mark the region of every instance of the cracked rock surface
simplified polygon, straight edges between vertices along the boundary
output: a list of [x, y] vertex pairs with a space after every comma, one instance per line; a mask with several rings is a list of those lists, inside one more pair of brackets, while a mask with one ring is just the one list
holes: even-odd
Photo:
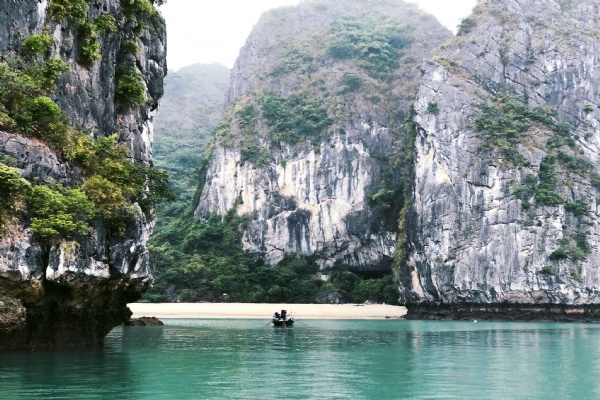
[[[34, 239], [27, 223], [14, 223], [0, 239], [0, 349], [55, 347], [99, 343], [112, 328], [128, 319], [131, 313], [126, 304], [138, 299], [151, 282], [146, 244], [152, 228], [137, 205], [134, 205], [136, 216], [121, 237], [110, 236], [98, 220], [88, 235], [76, 236], [72, 241], [59, 241], [48, 247], [41, 246]], [[81, 126], [95, 138], [117, 133], [118, 140], [128, 148], [131, 157], [138, 162], [151, 163], [152, 116], [162, 92], [162, 81], [166, 71], [164, 21], [148, 22], [153, 30], [143, 29], [137, 38], [138, 51], [136, 66], [145, 77], [147, 103], [140, 107], [126, 112], [118, 112], [114, 103], [116, 61], [123, 40], [130, 37], [135, 26], [126, 22], [119, 0], [101, 0], [90, 3], [88, 18], [93, 19], [102, 13], [112, 13], [121, 29], [100, 39], [102, 58], [88, 69], [76, 64], [77, 29], [68, 22], [58, 23], [47, 18], [48, 1], [22, 0], [2, 2], [0, 16], [0, 53], [18, 52], [23, 38], [47, 28], [56, 41], [51, 58], [59, 57], [69, 65], [70, 71], [58, 80], [55, 100], [73, 124]], [[82, 174], [72, 165], [63, 162], [53, 150], [38, 141], [6, 132], [0, 132], [0, 151], [27, 180], [54, 181], [71, 188], [82, 182]]]
[[[403, 122], [416, 87], [417, 65], [423, 57], [430, 57], [433, 48], [451, 36], [432, 16], [420, 15], [403, 2], [393, 2], [397, 14], [405, 13], [403, 21], [420, 21], [408, 30], [416, 39], [404, 50], [396, 76], [402, 77], [389, 85], [366, 77], [362, 71], [356, 72], [354, 61], [337, 60], [325, 56], [325, 50], [318, 48], [322, 36], [340, 14], [352, 19], [353, 12], [362, 12], [363, 2], [351, 1], [344, 4], [333, 2], [320, 6], [302, 4], [293, 9], [273, 11], [264, 15], [254, 29], [234, 66], [227, 101], [230, 108], [255, 97], [258, 92], [270, 91], [286, 96], [300, 92], [313, 94], [328, 107], [330, 117], [341, 108], [347, 115], [318, 141], [303, 141], [293, 144], [269, 140], [264, 122], [258, 125], [259, 147], [269, 154], [260, 165], [242, 160], [243, 145], [217, 141], [206, 174], [206, 181], [196, 208], [196, 216], [204, 222], [213, 211], [222, 215], [235, 206], [238, 214], [248, 216], [249, 222], [243, 234], [243, 248], [259, 255], [268, 264], [277, 264], [288, 253], [295, 253], [310, 258], [324, 268], [339, 263], [353, 270], [389, 270], [397, 239], [396, 216], [387, 221], [377, 214], [369, 199], [385, 186], [381, 183], [386, 180], [396, 188], [400, 178], [398, 170], [389, 165], [397, 142], [405, 140], [404, 128], [391, 120]], [[289, 55], [281, 52], [290, 49], [306, 49], [312, 62], [309, 74], [300, 71], [280, 76], [272, 73], [272, 68]], [[365, 88], [351, 95], [340, 96], [340, 83], [345, 71], [353, 71], [363, 76]], [[234, 125], [231, 135], [238, 138], [243, 134]], [[317, 8], [338, 9], [335, 14], [328, 14]], [[322, 88], [315, 88], [315, 82], [321, 82]]]
[[[589, 178], [600, 168], [600, 111], [597, 106], [600, 102], [600, 38], [595, 33], [600, 26], [599, 2], [595, 1], [494, 0], [477, 6], [471, 18], [475, 23], [469, 32], [463, 32], [444, 47], [432, 61], [425, 62], [414, 108], [417, 128], [412, 205], [408, 220], [408, 261], [401, 272], [400, 287], [402, 300], [413, 307], [414, 313], [427, 309], [431, 316], [436, 304], [448, 314], [466, 304], [490, 305], [501, 304], [544, 304], [583, 308], [600, 303], [600, 223], [599, 192]], [[495, 97], [502, 93], [520, 100], [530, 108], [543, 107], [553, 111], [556, 121], [570, 123], [569, 146], [553, 147], [549, 144], [555, 134], [547, 127], [533, 127], [513, 151], [524, 157], [523, 165], [515, 165], [502, 159], [502, 155], [481, 151], [482, 135], [473, 124], [481, 114], [480, 104], [492, 105]], [[532, 197], [527, 201], [515, 195], [515, 187], [526, 184], [528, 175], [538, 179], [543, 158], [561, 152], [589, 163], [586, 171], [577, 171], [564, 162], [556, 164], [556, 191], [565, 204], [551, 205], [541, 204]], [[586, 255], [577, 254], [573, 237], [587, 237]], [[567, 206], [579, 201], [586, 204], [586, 211], [577, 215]], [[568, 257], [557, 257], [555, 251], [561, 247], [568, 253]], [[431, 103], [437, 104], [437, 113], [431, 113]]]

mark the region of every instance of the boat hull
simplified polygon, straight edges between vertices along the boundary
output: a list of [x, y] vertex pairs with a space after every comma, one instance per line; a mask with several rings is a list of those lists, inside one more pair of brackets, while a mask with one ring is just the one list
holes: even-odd
[[285, 320], [287, 321], [273, 319], [272, 322], [273, 326], [276, 327], [292, 327], [294, 323], [294, 320], [292, 319]]

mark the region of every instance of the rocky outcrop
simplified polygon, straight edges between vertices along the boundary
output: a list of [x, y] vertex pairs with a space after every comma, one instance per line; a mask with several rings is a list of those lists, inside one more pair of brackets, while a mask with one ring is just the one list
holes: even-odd
[[[129, 319], [131, 314], [126, 304], [138, 299], [153, 279], [147, 266], [148, 252], [146, 246], [152, 227], [138, 206], [134, 205], [135, 218], [127, 225], [123, 235], [110, 235], [99, 219], [88, 234], [43, 245], [34, 240], [26, 217], [12, 223], [0, 237], [0, 349], [66, 346], [97, 343], [115, 326]], [[96, 138], [117, 133], [119, 141], [127, 146], [131, 157], [138, 162], [151, 163], [152, 117], [162, 93], [162, 80], [166, 73], [164, 21], [157, 19], [145, 22], [145, 28], [136, 30], [137, 22], [125, 18], [120, 0], [91, 1], [87, 19], [93, 20], [100, 14], [111, 14], [117, 22], [118, 31], [98, 37], [103, 58], [86, 68], [76, 62], [79, 37], [75, 22], [51, 20], [47, 13], [48, 1], [25, 0], [2, 3], [0, 17], [0, 53], [19, 52], [23, 38], [35, 33], [48, 32], [56, 39], [51, 58], [59, 57], [68, 64], [70, 71], [59, 79], [55, 100], [73, 124], [80, 126]], [[36, 140], [0, 131], [0, 154], [29, 181], [58, 182], [68, 188], [74, 187], [81, 182], [83, 175], [76, 167], [62, 161], [55, 151]], [[115, 105], [115, 68], [121, 57], [121, 42], [134, 37], [139, 50], [135, 56], [137, 69], [145, 76], [146, 104], [125, 112], [119, 111]]]
[[125, 326], [162, 326], [165, 324], [157, 318], [155, 317], [141, 317], [139, 318], [133, 318], [126, 322], [125, 321]]
[[[264, 15], [253, 31], [234, 66], [227, 102], [229, 110], [218, 132], [195, 215], [204, 222], [212, 212], [224, 215], [233, 207], [238, 214], [250, 218], [241, 240], [244, 248], [259, 255], [267, 264], [277, 264], [289, 252], [311, 258], [323, 268], [338, 263], [357, 271], [388, 270], [396, 247], [398, 205], [378, 201], [401, 186], [401, 171], [391, 165], [395, 147], [405, 139], [403, 124], [416, 83], [416, 64], [451, 35], [435, 19], [400, 1], [351, 1], [342, 3], [331, 1], [317, 4], [303, 3], [297, 7], [275, 10]], [[291, 96], [300, 94], [309, 101], [316, 100], [326, 111], [331, 123], [319, 135], [295, 140], [276, 139], [264, 110], [264, 95], [273, 92], [280, 103]], [[358, 44], [349, 39], [345, 46], [360, 48], [349, 58], [335, 53], [334, 42], [345, 39], [344, 25], [350, 21], [360, 21], [347, 29], [357, 29]], [[380, 56], [379, 44], [392, 52], [399, 48], [399, 61], [382, 75], [370, 62]], [[257, 113], [250, 128], [239, 118], [244, 109]], [[365, 39], [380, 40], [388, 34], [388, 38], [368, 49]], [[392, 197], [402, 203], [397, 192]]]
[[[493, 308], [500, 303], [513, 311], [521, 304], [528, 316], [534, 315], [525, 305], [538, 304], [565, 306], [558, 312], [538, 312], [541, 316], [569, 313], [569, 307], [578, 306], [583, 310], [599, 304], [600, 274], [598, 187], [596, 174], [600, 165], [599, 93], [598, 83], [600, 43], [596, 34], [598, 2], [585, 0], [568, 2], [527, 0], [494, 0], [477, 6], [472, 16], [463, 22], [459, 35], [432, 60], [424, 63], [415, 107], [416, 139], [412, 205], [407, 222], [408, 260], [401, 273], [401, 297], [415, 316], [434, 315], [436, 309], [447, 315], [461, 316], [466, 308], [470, 310], [469, 318], [478, 314], [509, 315]], [[492, 127], [493, 120], [501, 120], [505, 128], [497, 138]], [[511, 122], [529, 121], [513, 132]], [[528, 113], [539, 113], [539, 119], [523, 117]], [[517, 102], [507, 108], [507, 98]]]

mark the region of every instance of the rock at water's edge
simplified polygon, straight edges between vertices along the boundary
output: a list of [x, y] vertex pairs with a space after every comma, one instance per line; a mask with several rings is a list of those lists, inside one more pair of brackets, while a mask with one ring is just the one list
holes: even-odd
[[164, 324], [162, 321], [155, 317], [150, 317], [142, 316], [144, 317], [136, 318], [132, 318], [123, 324], [126, 326], [163, 326]]

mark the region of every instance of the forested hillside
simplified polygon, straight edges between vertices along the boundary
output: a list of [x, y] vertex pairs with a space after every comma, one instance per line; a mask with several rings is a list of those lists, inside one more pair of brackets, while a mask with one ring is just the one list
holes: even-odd
[[160, 110], [154, 120], [154, 135], [153, 158], [156, 167], [169, 172], [171, 179], [171, 186], [175, 194], [175, 201], [163, 204], [158, 207], [157, 222], [154, 231], [159, 236], [164, 226], [168, 225], [175, 218], [180, 217], [191, 204], [197, 188], [199, 170], [202, 160], [206, 157], [205, 151], [213, 130], [223, 115], [225, 96], [229, 84], [230, 70], [224, 66], [217, 64], [196, 64], [168, 74], [165, 80], [165, 94], [161, 101]]
[[[146, 299], [180, 301], [354, 301], [374, 300], [396, 302], [392, 259], [396, 249], [399, 217], [404, 206], [410, 167], [410, 125], [405, 124], [420, 75], [418, 66], [422, 59], [430, 57], [432, 49], [451, 36], [434, 18], [399, 0], [363, 1], [310, 1], [266, 13], [255, 27], [233, 69], [224, 116], [215, 129], [198, 182], [199, 189], [189, 214], [158, 232], [155, 263], [156, 283]], [[318, 278], [318, 272], [329, 277], [328, 283]]]

